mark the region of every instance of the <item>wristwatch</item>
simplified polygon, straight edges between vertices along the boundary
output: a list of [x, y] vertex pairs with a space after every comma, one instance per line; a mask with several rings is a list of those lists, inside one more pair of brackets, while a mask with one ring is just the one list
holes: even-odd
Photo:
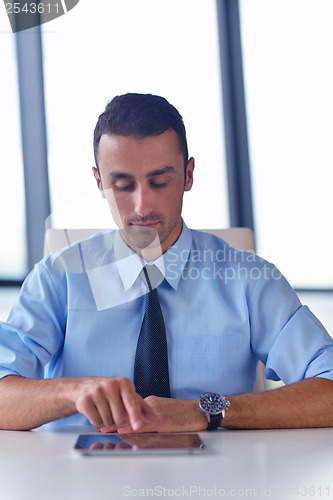
[[207, 430], [216, 430], [220, 425], [221, 419], [225, 418], [225, 413], [228, 409], [230, 405], [230, 401], [226, 400], [226, 398], [217, 393], [207, 392], [201, 396], [199, 402], [199, 406], [200, 410], [206, 414], [208, 421], [208, 425]]

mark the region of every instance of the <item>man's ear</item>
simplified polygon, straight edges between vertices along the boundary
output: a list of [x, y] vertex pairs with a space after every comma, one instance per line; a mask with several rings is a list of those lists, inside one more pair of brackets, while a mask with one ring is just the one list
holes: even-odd
[[193, 157], [191, 157], [188, 161], [186, 170], [186, 174], [184, 191], [188, 191], [192, 188], [193, 182], [193, 173], [195, 165], [195, 162]]
[[98, 171], [96, 167], [92, 167], [93, 174], [95, 179], [97, 183], [97, 186], [99, 190], [102, 197], [105, 198], [106, 198], [102, 185], [102, 182]]

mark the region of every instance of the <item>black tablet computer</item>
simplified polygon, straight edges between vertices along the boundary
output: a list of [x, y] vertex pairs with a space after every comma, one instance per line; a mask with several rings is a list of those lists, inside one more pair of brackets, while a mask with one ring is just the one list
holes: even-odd
[[204, 445], [199, 435], [195, 433], [163, 433], [119, 434], [115, 433], [111, 434], [96, 434], [79, 435], [74, 447], [76, 451], [84, 455], [97, 455], [101, 456], [110, 455], [126, 455], [151, 454], [187, 454], [200, 453], [204, 452]]

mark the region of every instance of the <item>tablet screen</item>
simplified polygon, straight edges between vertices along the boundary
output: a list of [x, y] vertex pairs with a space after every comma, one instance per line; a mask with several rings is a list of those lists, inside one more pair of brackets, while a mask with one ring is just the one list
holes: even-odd
[[140, 434], [94, 434], [80, 435], [74, 447], [75, 450], [83, 454], [90, 455], [111, 455], [148, 454], [164, 454], [187, 453], [199, 453], [204, 451], [204, 446], [198, 434], [190, 433], [144, 433]]

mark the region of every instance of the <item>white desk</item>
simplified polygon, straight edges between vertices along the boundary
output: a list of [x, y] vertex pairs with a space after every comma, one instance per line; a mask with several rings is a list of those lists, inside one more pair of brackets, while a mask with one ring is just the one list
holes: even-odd
[[[0, 500], [106, 500], [128, 498], [189, 498], [193, 499], [212, 498], [281, 498], [322, 500], [333, 498], [333, 429], [257, 431], [223, 431], [200, 433], [207, 447], [206, 455], [200, 456], [85, 457], [78, 455], [71, 449], [79, 432], [87, 432], [87, 428], [59, 428], [51, 431], [50, 427], [30, 432], [0, 431]], [[292, 494], [298, 486], [298, 496]]]

